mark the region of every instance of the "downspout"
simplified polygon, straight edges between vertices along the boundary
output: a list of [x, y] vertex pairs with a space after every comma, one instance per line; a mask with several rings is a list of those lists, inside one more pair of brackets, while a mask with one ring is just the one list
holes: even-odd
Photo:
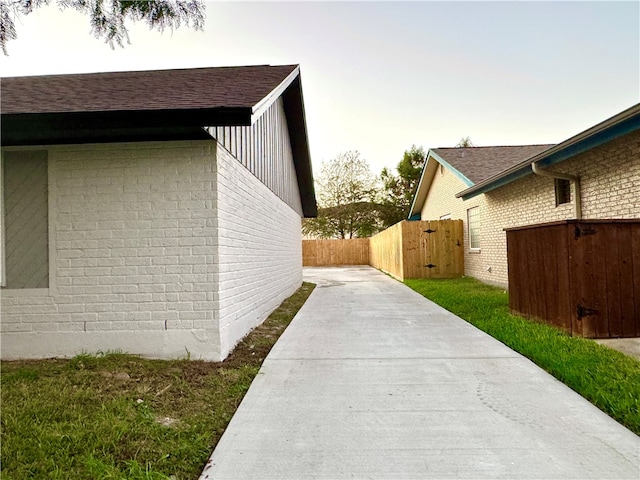
[[531, 165], [533, 173], [540, 176], [567, 180], [572, 182], [574, 198], [575, 200], [575, 219], [580, 220], [582, 217], [580, 184], [580, 177], [556, 172], [553, 172], [539, 168], [535, 161]]

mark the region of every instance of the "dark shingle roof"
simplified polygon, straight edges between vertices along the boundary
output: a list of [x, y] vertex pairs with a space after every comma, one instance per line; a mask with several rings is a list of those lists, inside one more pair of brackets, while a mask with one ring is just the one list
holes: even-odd
[[145, 110], [203, 109], [253, 107], [272, 91], [296, 69], [297, 65], [275, 66], [257, 66], [204, 68], [188, 69], [35, 76], [2, 78], [2, 114], [41, 113], [102, 112]]
[[0, 142], [4, 146], [47, 145], [180, 140], [210, 140], [211, 136], [203, 127], [222, 126], [249, 126], [278, 98], [282, 99], [305, 216], [316, 216], [316, 206], [299, 69], [297, 65], [273, 66], [252, 66], [56, 75], [2, 78]]
[[455, 148], [438, 148], [431, 150], [475, 184], [527, 159], [553, 146], [551, 143], [543, 145], [505, 146]]

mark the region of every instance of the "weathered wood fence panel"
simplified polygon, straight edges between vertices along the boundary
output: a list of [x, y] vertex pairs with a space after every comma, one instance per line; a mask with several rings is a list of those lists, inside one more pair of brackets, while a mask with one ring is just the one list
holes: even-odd
[[565, 330], [573, 335], [593, 338], [640, 337], [640, 220], [570, 220], [568, 221], [517, 228], [507, 230], [507, 247], [509, 282], [509, 302], [511, 310], [532, 318], [536, 318]]
[[439, 221], [403, 221], [370, 238], [353, 240], [303, 240], [303, 265], [309, 266], [347, 265], [368, 264], [402, 280], [409, 278], [454, 278], [464, 275], [463, 220], [441, 220]]
[[327, 266], [350, 265], [369, 265], [369, 238], [356, 238], [358, 239], [330, 240], [303, 240], [302, 250], [304, 266]]

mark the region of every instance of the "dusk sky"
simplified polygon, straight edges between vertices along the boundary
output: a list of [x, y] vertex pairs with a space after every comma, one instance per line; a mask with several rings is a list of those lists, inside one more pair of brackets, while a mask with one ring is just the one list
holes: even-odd
[[152, 31], [144, 24], [130, 24], [131, 45], [113, 50], [89, 34], [88, 18], [70, 10], [60, 13], [56, 6], [45, 7], [17, 22], [18, 40], [8, 42], [9, 57], [0, 56], [0, 73], [4, 76], [262, 64], [300, 64], [311, 153], [316, 175], [321, 163], [347, 150], [359, 150], [377, 174], [383, 166], [394, 167], [411, 144], [430, 148], [454, 146], [462, 137], [469, 136], [475, 145], [543, 144], [560, 142], [640, 101], [640, 2], [622, 2], [257, 2], [208, 2], [204, 32], [181, 27], [173, 33]]

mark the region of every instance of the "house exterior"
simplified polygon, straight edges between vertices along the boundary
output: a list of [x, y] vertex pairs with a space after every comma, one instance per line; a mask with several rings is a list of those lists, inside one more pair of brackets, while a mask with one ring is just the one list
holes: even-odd
[[[509, 228], [575, 218], [594, 219], [619, 219], [640, 218], [640, 103], [557, 145], [455, 148], [430, 150], [411, 209], [410, 218], [423, 220], [446, 218], [462, 219], [465, 227], [465, 274], [508, 289], [508, 279], [505, 228]], [[579, 196], [576, 202], [576, 182]], [[538, 173], [533, 173], [534, 164]]]
[[238, 67], [2, 78], [2, 201], [0, 254], [2, 282], [0, 301], [2, 358], [35, 358], [114, 350], [161, 358], [184, 357], [223, 360], [238, 341], [302, 284], [301, 218], [317, 214], [298, 65]]

